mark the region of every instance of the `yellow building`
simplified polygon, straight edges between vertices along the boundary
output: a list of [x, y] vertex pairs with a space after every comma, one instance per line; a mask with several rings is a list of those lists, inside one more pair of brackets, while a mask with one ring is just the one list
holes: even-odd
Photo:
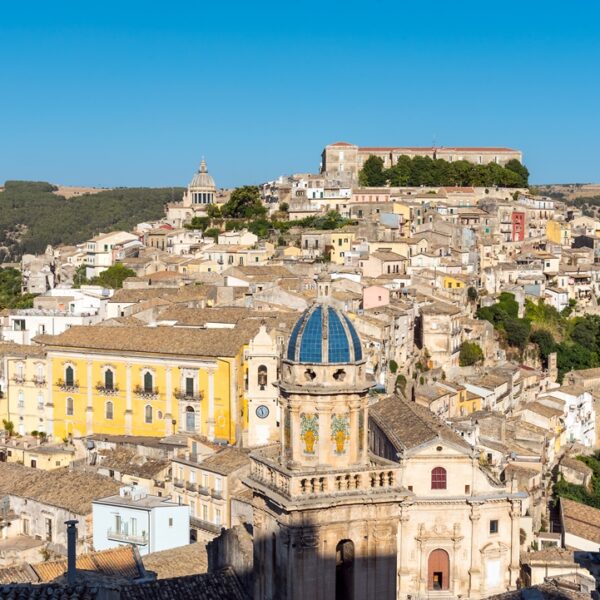
[[331, 242], [331, 252], [330, 259], [333, 264], [342, 265], [344, 264], [344, 258], [346, 254], [350, 250], [355, 237], [355, 233], [341, 230], [332, 232], [330, 236]]
[[2, 358], [2, 370], [5, 375], [5, 388], [0, 395], [0, 419], [9, 421], [13, 424], [15, 433], [22, 435], [36, 431], [47, 433], [46, 415], [48, 394], [47, 367], [45, 349], [39, 346], [4, 343], [0, 345], [0, 354]]
[[37, 341], [45, 343], [51, 376], [49, 409], [47, 413], [48, 429], [56, 438], [76, 437], [99, 433], [122, 435], [163, 436], [178, 432], [197, 433], [213, 440], [235, 443], [246, 427], [248, 418], [244, 388], [244, 347], [260, 325], [252, 323], [246, 323], [230, 329], [203, 329], [190, 327], [84, 326], [73, 327], [58, 336], [39, 336]]
[[571, 246], [571, 228], [569, 223], [552, 220], [546, 222], [546, 237], [550, 242], [564, 246]]
[[[402, 218], [400, 229], [401, 236], [407, 237], [411, 235], [411, 228], [415, 207], [409, 204], [400, 202], [393, 202], [393, 212], [401, 216]], [[419, 212], [422, 212], [422, 207], [418, 207]]]
[[465, 281], [457, 277], [450, 275], [444, 275], [443, 280], [443, 289], [461, 289], [466, 287]]

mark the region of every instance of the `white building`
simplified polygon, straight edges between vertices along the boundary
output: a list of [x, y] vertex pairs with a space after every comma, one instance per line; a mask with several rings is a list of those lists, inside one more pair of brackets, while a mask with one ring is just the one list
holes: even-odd
[[190, 525], [189, 506], [176, 503], [167, 498], [148, 495], [146, 489], [140, 486], [125, 486], [120, 489], [120, 494], [96, 500], [92, 503], [93, 513], [93, 542], [95, 550], [102, 550], [128, 544], [134, 544], [142, 555], [185, 545], [190, 542]]
[[99, 275], [117, 262], [137, 252], [142, 245], [137, 235], [122, 231], [118, 231], [106, 234], [102, 234], [93, 238], [86, 243], [86, 277], [89, 279]]
[[564, 415], [563, 419], [565, 430], [565, 442], [570, 443], [576, 442], [587, 447], [594, 447], [596, 438], [595, 423], [596, 419], [592, 394], [578, 386], [569, 385], [558, 388], [538, 398], [539, 403], [556, 408], [564, 408]]

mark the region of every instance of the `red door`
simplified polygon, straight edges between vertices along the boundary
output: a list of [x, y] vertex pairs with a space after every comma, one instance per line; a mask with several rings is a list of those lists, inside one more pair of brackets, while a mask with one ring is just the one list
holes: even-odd
[[428, 565], [428, 590], [445, 590], [449, 589], [449, 554], [444, 550], [440, 549], [436, 549], [429, 554]]

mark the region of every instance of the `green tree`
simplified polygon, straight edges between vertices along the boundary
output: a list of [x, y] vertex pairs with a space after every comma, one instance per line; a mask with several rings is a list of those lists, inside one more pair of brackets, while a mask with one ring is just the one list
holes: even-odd
[[385, 185], [387, 180], [387, 175], [384, 169], [384, 162], [382, 158], [371, 155], [366, 159], [360, 172], [359, 173], [359, 183], [361, 186], [372, 187], [376, 187]]
[[90, 282], [94, 285], [99, 285], [108, 288], [118, 289], [122, 288], [124, 280], [129, 277], [133, 277], [137, 274], [132, 270], [119, 263], [117, 263], [110, 267], [98, 276], [93, 278]]
[[260, 192], [258, 186], [243, 186], [233, 191], [229, 200], [221, 209], [222, 216], [230, 218], [240, 218], [245, 219], [263, 217], [267, 214], [267, 210], [262, 204], [260, 198]]
[[459, 365], [462, 367], [471, 366], [484, 360], [484, 355], [480, 346], [475, 342], [464, 341], [460, 346], [459, 359]]
[[556, 342], [551, 332], [546, 329], [539, 329], [532, 332], [529, 339], [538, 346], [540, 356], [546, 365], [547, 365], [548, 356], [556, 350]]
[[507, 337], [507, 341], [510, 346], [516, 347], [522, 350], [524, 349], [528, 341], [531, 327], [530, 322], [524, 319], [510, 318], [503, 322]]
[[89, 282], [86, 276], [86, 264], [82, 264], [77, 267], [74, 273], [73, 278], [73, 288], [79, 288], [83, 285], [85, 285]]
[[211, 220], [208, 216], [203, 217], [199, 216], [194, 216], [191, 220], [186, 226], [189, 229], [198, 229], [204, 231], [207, 229], [210, 224]]
[[2, 420], [4, 430], [8, 433], [9, 437], [10, 437], [14, 435], [14, 424], [12, 421], [5, 419]]
[[392, 359], [391, 359], [388, 364], [389, 368], [391, 373], [394, 374], [396, 373], [398, 369], [398, 365], [396, 361]]
[[204, 237], [207, 238], [213, 238], [216, 243], [219, 235], [222, 231], [218, 228], [208, 228], [204, 233]]
[[286, 213], [289, 211], [289, 204], [286, 202], [282, 202], [281, 204], [280, 202], [279, 209], [280, 211]]
[[525, 165], [516, 159], [512, 159], [505, 164], [505, 169], [516, 174], [518, 178], [516, 181], [519, 184], [518, 187], [527, 187], [528, 185], [529, 172]]
[[206, 212], [208, 217], [211, 218], [217, 218], [221, 217], [221, 210], [218, 205], [213, 204], [209, 204], [207, 207]]

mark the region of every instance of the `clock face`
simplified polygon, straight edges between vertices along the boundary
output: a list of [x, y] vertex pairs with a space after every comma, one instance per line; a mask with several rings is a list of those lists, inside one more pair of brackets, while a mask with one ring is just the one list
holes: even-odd
[[267, 417], [269, 414], [269, 409], [266, 405], [261, 405], [256, 408], [256, 414], [259, 418], [263, 419]]

